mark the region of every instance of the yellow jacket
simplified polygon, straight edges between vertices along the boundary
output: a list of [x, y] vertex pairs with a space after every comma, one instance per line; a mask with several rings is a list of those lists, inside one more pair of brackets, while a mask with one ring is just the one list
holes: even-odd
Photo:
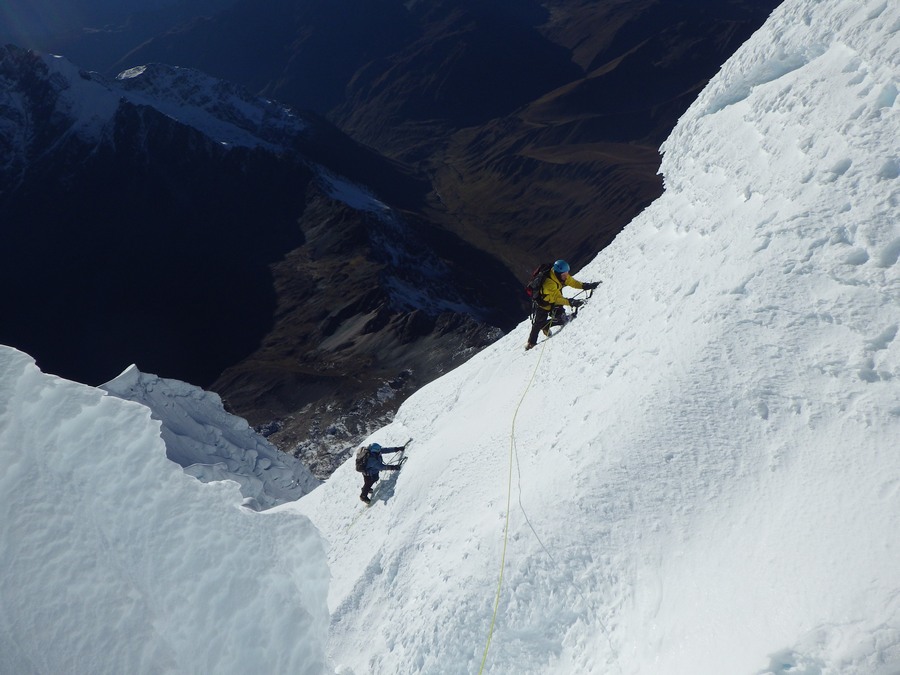
[[577, 289], [583, 289], [583, 284], [570, 275], [564, 281], [560, 279], [556, 272], [551, 270], [544, 282], [542, 286], [542, 301], [538, 302], [538, 306], [546, 310], [550, 309], [550, 305], [561, 305], [566, 306], [570, 305], [568, 299], [563, 296], [562, 289], [564, 285]]

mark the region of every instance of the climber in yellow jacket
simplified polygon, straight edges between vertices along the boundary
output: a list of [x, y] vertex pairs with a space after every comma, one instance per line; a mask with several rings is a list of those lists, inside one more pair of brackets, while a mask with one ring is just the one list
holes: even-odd
[[538, 332], [542, 331], [548, 336], [551, 325], [562, 325], [568, 321], [564, 306], [576, 308], [583, 304], [582, 300], [565, 298], [562, 292], [563, 286], [568, 286], [575, 289], [592, 290], [598, 286], [600, 282], [592, 282], [582, 283], [571, 276], [569, 264], [564, 260], [557, 260], [550, 269], [541, 285], [540, 297], [534, 297], [535, 308], [533, 325], [525, 349], [530, 349], [536, 345]]

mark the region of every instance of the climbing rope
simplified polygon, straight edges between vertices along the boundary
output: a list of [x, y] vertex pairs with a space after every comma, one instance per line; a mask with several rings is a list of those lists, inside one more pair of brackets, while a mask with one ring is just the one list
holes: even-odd
[[479, 671], [479, 675], [483, 672], [485, 665], [494, 630], [502, 587], [508, 540], [513, 462], [515, 450], [515, 425], [519, 410], [534, 380], [548, 340], [544, 340], [529, 381], [515, 409], [511, 424], [506, 510], [502, 551], [499, 576], [493, 612], [488, 636]]
[[[607, 627], [601, 618], [599, 612], [590, 601], [578, 583], [573, 578], [569, 581], [581, 597], [585, 604], [586, 608], [591, 609], [595, 615], [598, 623], [603, 631], [617, 667], [620, 673], [622, 672], [619, 663], [619, 655], [612, 642], [610, 633]], [[559, 567], [559, 564], [545, 545], [532, 524], [522, 503], [521, 497], [522, 493], [521, 486], [521, 475], [519, 457], [516, 449], [515, 455], [518, 478], [517, 479], [517, 485], [519, 494], [518, 499], [519, 506], [522, 512], [526, 522], [543, 550], [547, 555], [555, 567]]]
[[[547, 343], [546, 338], [543, 343], [530, 378], [521, 397], [516, 406], [511, 425], [506, 509], [502, 550], [499, 576], [490, 628], [479, 671], [479, 675], [483, 673], [493, 634], [501, 595], [508, 541], [513, 463], [514, 457], [517, 471], [518, 503], [526, 522], [540, 545], [555, 566], [559, 566], [556, 560], [544, 544], [531, 522], [521, 500], [521, 474], [519, 458], [515, 442], [515, 430], [516, 420], [521, 406], [533, 383]], [[614, 646], [608, 629], [600, 617], [599, 612], [595, 612], [598, 622], [605, 635], [618, 670], [621, 672], [618, 653]], [[572, 578], [571, 582], [584, 601], [587, 608], [593, 609], [592, 604], [578, 584]], [[548, 316], [548, 325], [552, 323], [552, 318]], [[592, 291], [587, 294], [588, 299], [593, 295]], [[576, 315], [579, 308], [575, 308]]]

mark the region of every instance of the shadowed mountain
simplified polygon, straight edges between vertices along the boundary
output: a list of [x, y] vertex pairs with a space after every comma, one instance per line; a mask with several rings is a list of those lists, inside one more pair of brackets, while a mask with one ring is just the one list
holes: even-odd
[[[0, 139], [4, 160], [0, 168], [0, 212], [5, 244], [0, 253], [0, 313], [10, 319], [0, 324], [0, 342], [34, 353], [45, 370], [96, 385], [112, 378], [133, 362], [148, 371], [209, 386], [217, 379], [232, 406], [256, 425], [281, 419], [280, 433], [288, 439], [305, 439], [321, 425], [351, 428], [353, 438], [392, 411], [397, 402], [512, 326], [518, 317], [506, 301], [518, 284], [496, 261], [409, 210], [422, 201], [423, 184], [394, 163], [349, 140], [330, 125], [194, 71], [163, 66], [135, 68], [114, 81], [79, 70], [66, 61], [9, 47], [0, 49]], [[326, 476], [337, 460], [326, 453], [323, 458], [305, 457], [306, 463]], [[311, 402], [321, 402], [319, 414], [296, 414]], [[341, 455], [349, 435], [336, 437], [334, 452]], [[472, 265], [493, 282], [470, 273]]]
[[[159, 351], [159, 361], [139, 363], [141, 369], [209, 385], [254, 424], [266, 424], [279, 448], [301, 454], [321, 477], [364, 432], [386, 421], [405, 396], [526, 316], [521, 284], [538, 262], [565, 256], [577, 270], [662, 192], [657, 148], [707, 80], [767, 17], [776, 0], [622, 0], [605, 4], [586, 0], [286, 0], [225, 2], [211, 5], [177, 5], [42, 40], [44, 50], [80, 55], [79, 64], [111, 76], [127, 68], [158, 62], [190, 67], [303, 111], [308, 133], [294, 133], [288, 148], [229, 147], [202, 138], [188, 125], [166, 127], [160, 115], [133, 102], [122, 106], [120, 136], [84, 148], [53, 126], [41, 127], [53, 161], [37, 162], [14, 188], [3, 185], [6, 213], [24, 225], [33, 213], [42, 245], [20, 238], [16, 246], [43, 252], [63, 271], [38, 276], [38, 253], [13, 261], [38, 294], [24, 293], [8, 306], [20, 314], [35, 304], [43, 308], [37, 357], [96, 373], [123, 367], [121, 349], [130, 340]], [[58, 319], [76, 316], [71, 304], [108, 280], [106, 265], [123, 278], [134, 268], [106, 238], [138, 248], [133, 232], [165, 232], [149, 249], [172, 271], [164, 295], [171, 299], [183, 279], [194, 278], [187, 310], [142, 336], [134, 335], [147, 318], [140, 314], [117, 329], [105, 300], [87, 314], [95, 332], [113, 337], [81, 338], [82, 351], [60, 348], [53, 332]], [[132, 275], [117, 301], [138, 297], [143, 308], [166, 304]], [[62, 286], [71, 289], [69, 301], [46, 300]], [[75, 258], [53, 251], [58, 240], [79, 253]], [[384, 244], [398, 236], [409, 240], [399, 251]], [[223, 233], [205, 251], [201, 244], [213, 230]], [[88, 238], [97, 246], [78, 248]]]
[[[578, 268], [612, 240], [626, 224], [662, 192], [657, 149], [681, 115], [719, 66], [744, 42], [777, 3], [765, 6], [742, 3], [661, 3], [645, 2], [600, 4], [555, 2], [554, 21], [541, 27], [548, 36], [567, 47], [586, 70], [584, 75], [548, 92], [508, 116], [451, 133], [441, 151], [430, 158], [429, 169], [443, 209], [450, 214], [445, 226], [502, 260], [521, 279], [535, 266], [536, 251], [546, 258], [565, 256]], [[351, 124], [344, 124], [353, 134], [359, 131]]]
[[190, 23], [150, 40], [117, 62], [117, 68], [151, 60], [191, 64], [293, 104], [325, 115], [353, 138], [416, 167], [432, 178], [435, 190], [430, 217], [500, 260], [520, 279], [539, 259], [564, 255], [578, 266], [610, 241], [621, 228], [661, 192], [656, 149], [708, 79], [766, 18], [777, 2], [628, 0], [612, 3], [565, 0], [484, 3], [473, 0], [437, 0], [433, 2], [342, 2], [279, 0], [262, 6], [243, 0], [211, 18]]

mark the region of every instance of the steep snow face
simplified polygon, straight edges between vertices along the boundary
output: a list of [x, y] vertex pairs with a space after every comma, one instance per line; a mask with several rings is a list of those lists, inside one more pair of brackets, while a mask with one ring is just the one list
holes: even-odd
[[131, 366], [117, 378], [100, 387], [115, 396], [140, 403], [151, 409], [153, 418], [161, 422], [161, 434], [168, 458], [185, 468], [186, 472], [205, 482], [231, 480], [240, 484], [245, 506], [259, 510], [297, 499], [318, 486], [320, 482], [295, 458], [279, 451], [251, 428], [245, 420], [225, 412], [220, 396], [183, 382], [140, 372], [136, 366]]
[[330, 542], [332, 625], [329, 652], [343, 673], [393, 672], [590, 673], [894, 675], [900, 671], [900, 458], [895, 447], [900, 434], [900, 257], [897, 65], [900, 61], [900, 5], [879, 0], [788, 0], [724, 67], [681, 121], [663, 149], [666, 192], [576, 278], [605, 281], [571, 325], [525, 354], [526, 325], [407, 400], [392, 424], [371, 438], [387, 446], [415, 438], [402, 472], [388, 475], [377, 503], [364, 510], [357, 499], [361, 481], [349, 463], [297, 504], [276, 509], [308, 513]]
[[[200, 484], [168, 460], [149, 409], [40, 372], [28, 356], [0, 347], [0, 565], [0, 672], [331, 672], [330, 660], [340, 673], [590, 673], [894, 675], [900, 671], [900, 456], [895, 450], [900, 431], [900, 259], [897, 67], [900, 60], [900, 5], [876, 0], [788, 0], [710, 84], [665, 145], [666, 193], [576, 277], [606, 281], [571, 325], [524, 353], [527, 324], [411, 398], [373, 439], [390, 446], [414, 437], [403, 471], [387, 475], [368, 510], [357, 499], [362, 480], [349, 463], [302, 500], [259, 513], [238, 506], [242, 496], [231, 482]], [[328, 541], [329, 587], [320, 535], [297, 513], [308, 514]]]
[[318, 674], [325, 671], [327, 571], [322, 540], [307, 519], [288, 514], [258, 513], [239, 506], [241, 496], [233, 482], [202, 484], [166, 458], [159, 425], [145, 406], [106, 395], [103, 391], [41, 373], [29, 357], [13, 349], [0, 346], [0, 486], [3, 496], [0, 514], [0, 673], [116, 672], [239, 673], [257, 672]]

